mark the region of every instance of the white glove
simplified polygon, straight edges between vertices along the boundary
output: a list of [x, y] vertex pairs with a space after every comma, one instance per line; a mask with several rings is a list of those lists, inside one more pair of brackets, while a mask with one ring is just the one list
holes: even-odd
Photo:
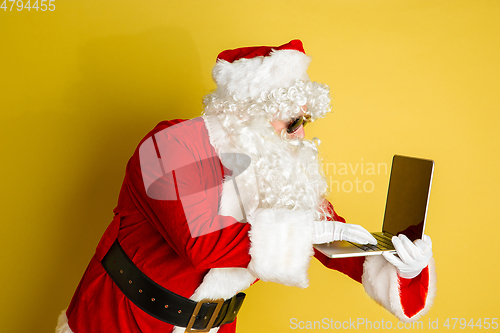
[[423, 269], [427, 266], [432, 256], [432, 242], [429, 236], [425, 235], [424, 234], [423, 239], [417, 239], [413, 244], [405, 235], [401, 234], [397, 237], [393, 235], [392, 242], [399, 258], [392, 253], [384, 252], [383, 255], [385, 259], [397, 268], [399, 277], [410, 279], [418, 276]]
[[314, 226], [313, 243], [318, 244], [342, 240], [354, 242], [360, 244], [371, 244], [376, 245], [377, 243], [376, 239], [365, 229], [358, 225], [332, 221], [313, 221]]

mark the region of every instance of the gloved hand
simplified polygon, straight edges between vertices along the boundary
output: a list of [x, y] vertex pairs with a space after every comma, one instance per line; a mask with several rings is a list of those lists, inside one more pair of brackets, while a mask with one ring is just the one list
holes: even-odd
[[371, 244], [376, 245], [377, 243], [376, 239], [365, 229], [358, 225], [332, 221], [316, 221], [312, 224], [314, 225], [313, 244], [318, 244], [342, 240], [354, 242], [360, 244]]
[[410, 279], [418, 276], [423, 269], [427, 266], [432, 256], [432, 242], [429, 236], [425, 235], [424, 234], [423, 239], [419, 239], [412, 243], [405, 235], [401, 234], [397, 237], [393, 235], [392, 242], [397, 252], [399, 258], [392, 253], [384, 252], [383, 255], [385, 259], [397, 268], [400, 277]]

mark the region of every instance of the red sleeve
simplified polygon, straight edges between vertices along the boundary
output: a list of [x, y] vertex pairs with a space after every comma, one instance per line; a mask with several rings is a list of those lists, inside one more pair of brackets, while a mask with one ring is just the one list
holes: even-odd
[[245, 223], [240, 223], [232, 217], [217, 215], [220, 194], [224, 173], [222, 165], [209, 141], [202, 118], [196, 118], [187, 122], [179, 123], [172, 127], [175, 123], [162, 123], [142, 141], [127, 165], [127, 171], [123, 191], [127, 191], [134, 205], [151, 223], [180, 257], [197, 269], [205, 269], [221, 267], [247, 267], [250, 260], [249, 250], [250, 244], [248, 233], [250, 226]]

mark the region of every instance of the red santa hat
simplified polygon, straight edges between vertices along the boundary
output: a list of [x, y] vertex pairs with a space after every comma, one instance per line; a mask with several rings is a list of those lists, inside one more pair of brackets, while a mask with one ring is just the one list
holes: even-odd
[[223, 51], [218, 55], [216, 64], [213, 69], [212, 76], [217, 85], [217, 92], [223, 95], [232, 96], [239, 100], [243, 100], [248, 98], [255, 99], [259, 97], [262, 92], [280, 88], [287, 88], [293, 85], [296, 80], [309, 81], [309, 77], [307, 71], [310, 61], [310, 57], [305, 54], [301, 40], [293, 40], [288, 43], [277, 47], [262, 46], [256, 47], [247, 47]]

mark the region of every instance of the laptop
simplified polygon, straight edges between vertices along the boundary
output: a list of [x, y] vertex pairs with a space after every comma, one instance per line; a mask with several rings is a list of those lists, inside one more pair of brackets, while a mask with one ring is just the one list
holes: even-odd
[[328, 257], [336, 258], [375, 255], [379, 255], [386, 251], [396, 253], [391, 240], [393, 236], [404, 234], [412, 241], [423, 237], [434, 167], [434, 161], [425, 159], [394, 155], [392, 162], [391, 172], [384, 216], [382, 231], [371, 233], [377, 239], [378, 245], [362, 245], [345, 241], [338, 241], [322, 244], [315, 244], [314, 247]]

